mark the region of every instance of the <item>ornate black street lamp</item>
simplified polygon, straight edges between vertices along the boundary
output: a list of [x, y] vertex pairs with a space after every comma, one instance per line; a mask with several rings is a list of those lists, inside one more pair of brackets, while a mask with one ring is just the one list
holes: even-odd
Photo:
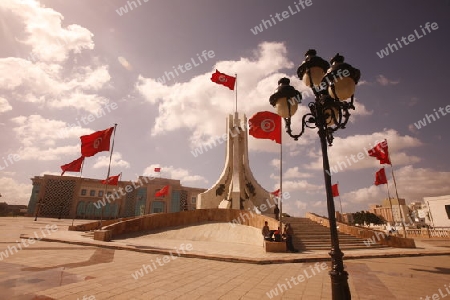
[[[302, 136], [306, 128], [318, 128], [318, 134], [320, 138], [323, 160], [323, 165], [331, 239], [331, 249], [330, 253], [332, 268], [330, 272], [333, 300], [350, 300], [351, 296], [348, 281], [348, 273], [344, 270], [343, 259], [343, 254], [339, 246], [339, 239], [336, 224], [334, 200], [332, 194], [331, 179], [327, 147], [332, 146], [333, 138], [333, 133], [339, 129], [344, 129], [350, 116], [349, 109], [355, 109], [353, 102], [355, 88], [360, 78], [360, 71], [344, 62], [344, 57], [338, 54], [329, 63], [316, 55], [316, 51], [310, 48], [305, 55], [305, 59], [296, 71], [299, 77], [307, 86], [311, 88], [315, 96], [315, 101], [308, 104], [310, 111], [302, 117], [302, 127], [299, 134], [293, 134], [291, 127], [291, 118], [296, 112], [301, 95], [295, 88], [291, 86], [288, 78], [279, 79], [277, 92], [270, 97], [270, 104], [276, 108], [279, 115], [284, 118], [286, 126], [286, 132], [295, 140]], [[350, 102], [343, 101], [350, 98]]]

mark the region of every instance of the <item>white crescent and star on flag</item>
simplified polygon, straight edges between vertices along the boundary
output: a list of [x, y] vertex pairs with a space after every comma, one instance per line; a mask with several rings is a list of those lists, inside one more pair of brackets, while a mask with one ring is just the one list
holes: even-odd
[[270, 119], [266, 119], [262, 121], [261, 120], [261, 124], [260, 128], [265, 132], [271, 132], [275, 130], [276, 125], [274, 121]]
[[102, 139], [104, 138], [100, 137], [98, 138], [94, 141], [93, 146], [95, 149], [99, 148], [100, 144], [102, 143]]

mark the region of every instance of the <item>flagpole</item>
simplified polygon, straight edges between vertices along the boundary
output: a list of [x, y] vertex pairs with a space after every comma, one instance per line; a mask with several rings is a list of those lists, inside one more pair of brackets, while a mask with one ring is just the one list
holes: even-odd
[[[110, 175], [111, 164], [112, 160], [112, 156], [114, 148], [115, 135], [116, 131], [117, 123], [115, 123], [114, 126], [113, 135], [113, 139], [110, 154], [109, 164], [107, 174], [107, 180], [109, 179]], [[103, 218], [103, 211], [104, 207], [102, 204], [101, 213], [100, 228], [101, 230]], [[107, 193], [107, 190], [109, 182], [107, 181], [105, 188], [104, 196], [107, 200], [108, 198], [106, 197]]]
[[110, 157], [108, 169], [107, 178], [109, 178], [110, 174], [110, 170], [112, 158], [113, 151], [114, 149], [114, 145], [115, 135], [116, 131], [117, 123], [114, 124], [113, 139], [110, 153]]
[[[84, 158], [81, 165], [80, 172], [80, 178], [82, 178], [82, 172], [84, 164], [85, 158]], [[73, 226], [75, 218], [76, 218], [77, 212], [77, 208], [76, 206], [74, 216], [72, 222], [72, 226]]]
[[[392, 161], [390, 157], [390, 153], [388, 151], [388, 156], [391, 167], [391, 171], [393, 179], [397, 199], [400, 212], [400, 216], [402, 225], [402, 227], [404, 234], [405, 239], [407, 236], [406, 229], [405, 229], [403, 213], [400, 205], [400, 201], [397, 188], [396, 181], [393, 169]], [[385, 139], [386, 143], [387, 146], [387, 139]]]
[[[283, 158], [282, 153], [282, 126], [280, 126], [280, 184], [279, 203], [280, 204], [279, 211], [280, 229], [282, 232], [282, 201], [283, 197], [282, 184], [282, 162]], [[280, 123], [282, 122], [280, 117]]]
[[390, 205], [391, 212], [392, 218], [392, 220], [395, 227], [395, 218], [393, 212], [392, 203], [390, 195], [388, 182], [386, 179], [387, 191], [388, 197]]
[[235, 111], [237, 114], [237, 87], [238, 89], [237, 82], [237, 73], [235, 73], [235, 79], [236, 77], [235, 82]]
[[[340, 206], [341, 214], [341, 219], [342, 217], [342, 213], [343, 215], [342, 208], [340, 193], [339, 192], [339, 198]], [[337, 185], [339, 188], [339, 183], [337, 180]]]
[[82, 173], [84, 165], [84, 163], [85, 159], [84, 158], [81, 166], [80, 175], [80, 179], [82, 177]]

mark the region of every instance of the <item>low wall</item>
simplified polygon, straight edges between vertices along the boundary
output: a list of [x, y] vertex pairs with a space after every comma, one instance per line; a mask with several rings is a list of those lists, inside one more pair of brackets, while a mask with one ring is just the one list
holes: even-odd
[[69, 226], [68, 230], [71, 231], [89, 231], [94, 230], [101, 229], [101, 227], [107, 226], [118, 222], [120, 221], [127, 220], [135, 218], [136, 217], [129, 217], [127, 218], [116, 219], [110, 220], [103, 220], [101, 223], [100, 220], [99, 220], [92, 222], [78, 225], [74, 226]]
[[[338, 227], [338, 231], [344, 233], [354, 236], [372, 241], [379, 244], [386, 245], [391, 247], [400, 248], [416, 248], [415, 244], [414, 239], [400, 237], [389, 235], [382, 231], [374, 230], [355, 226], [351, 226], [343, 223], [337, 222]], [[307, 213], [306, 217], [310, 219], [327, 227], [330, 227], [328, 218], [324, 218], [312, 213]]]
[[113, 237], [123, 234], [141, 231], [154, 230], [165, 228], [180, 226], [188, 226], [206, 222], [230, 222], [232, 227], [233, 224], [238, 224], [255, 227], [260, 229], [264, 226], [264, 222], [267, 221], [270, 228], [276, 229], [279, 225], [278, 221], [270, 217], [253, 213], [249, 211], [228, 209], [197, 209], [197, 210], [177, 212], [178, 213], [161, 213], [151, 214], [120, 221], [110, 225], [101, 227], [104, 230], [110, 230]]
[[419, 229], [407, 229], [406, 232], [407, 232], [407, 236], [412, 238], [431, 239], [450, 239], [450, 229], [434, 229], [423, 228]]

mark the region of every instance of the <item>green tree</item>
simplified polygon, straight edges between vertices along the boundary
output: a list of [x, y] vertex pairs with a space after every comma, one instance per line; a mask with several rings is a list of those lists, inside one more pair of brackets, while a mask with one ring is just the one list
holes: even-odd
[[369, 212], [365, 211], [360, 211], [362, 212], [357, 212], [353, 214], [354, 223], [357, 224], [363, 225], [365, 221], [366, 224], [374, 223], [372, 224], [384, 224], [385, 222], [385, 220], [379, 216]]

